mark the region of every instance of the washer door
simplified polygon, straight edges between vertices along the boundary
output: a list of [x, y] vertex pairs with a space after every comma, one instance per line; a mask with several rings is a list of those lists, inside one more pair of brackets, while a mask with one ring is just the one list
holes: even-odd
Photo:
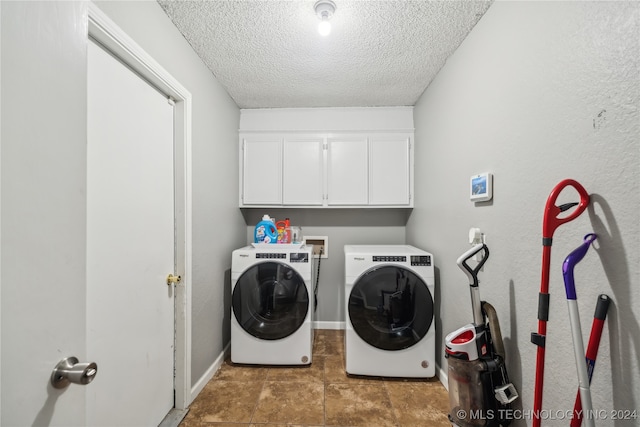
[[304, 322], [309, 308], [309, 296], [303, 279], [300, 274], [289, 266], [278, 262], [263, 262], [255, 265], [245, 271], [238, 279], [233, 291], [232, 300], [233, 311], [236, 319], [241, 327], [254, 337], [267, 340], [275, 340], [284, 338], [296, 332]]
[[395, 351], [411, 347], [420, 341], [428, 332], [433, 320], [433, 298], [425, 282], [418, 276], [410, 270], [399, 266], [382, 266], [367, 270], [355, 283], [349, 297], [348, 306], [349, 317], [355, 331], [365, 342], [379, 349]]

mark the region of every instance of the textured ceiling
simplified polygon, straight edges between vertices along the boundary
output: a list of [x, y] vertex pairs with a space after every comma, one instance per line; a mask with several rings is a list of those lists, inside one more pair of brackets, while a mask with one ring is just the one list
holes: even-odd
[[284, 1], [232, 0], [195, 1], [157, 0], [161, 6], [196, 52], [241, 108], [412, 106], [448, 58], [460, 44], [489, 7], [492, 1], [362, 0], [334, 0], [337, 8], [331, 20], [332, 33], [324, 38], [317, 31], [318, 20], [313, 9], [315, 1], [297, 0]]

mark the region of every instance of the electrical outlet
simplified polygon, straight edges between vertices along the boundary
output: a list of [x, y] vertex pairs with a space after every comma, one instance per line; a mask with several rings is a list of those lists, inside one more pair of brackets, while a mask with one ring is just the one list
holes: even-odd
[[304, 236], [304, 243], [307, 245], [313, 245], [313, 254], [317, 256], [317, 255], [321, 255], [321, 258], [328, 258], [328, 236]]

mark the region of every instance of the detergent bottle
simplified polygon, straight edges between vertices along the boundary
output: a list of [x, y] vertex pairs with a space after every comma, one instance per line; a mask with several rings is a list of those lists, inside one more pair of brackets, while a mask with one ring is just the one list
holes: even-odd
[[290, 219], [286, 217], [285, 221], [284, 238], [283, 236], [284, 243], [292, 243], [292, 234], [291, 230]]
[[283, 220], [279, 220], [281, 221], [276, 221], [277, 237], [277, 243], [285, 243], [283, 240], [284, 235], [285, 223]]
[[275, 225], [273, 221], [269, 215], [264, 215], [262, 219], [256, 226], [254, 232], [254, 243], [270, 243], [274, 244], [277, 243], [278, 234]]
[[277, 239], [278, 243], [282, 243], [283, 244], [287, 243], [291, 243], [291, 229], [289, 217], [284, 220], [278, 221], [277, 220], [276, 224], [278, 236]]

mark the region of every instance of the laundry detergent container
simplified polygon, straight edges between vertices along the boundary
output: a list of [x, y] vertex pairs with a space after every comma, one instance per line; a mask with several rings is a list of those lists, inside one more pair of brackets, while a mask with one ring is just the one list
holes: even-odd
[[273, 221], [268, 215], [264, 215], [262, 219], [256, 226], [254, 230], [254, 243], [258, 243], [273, 244], [277, 243], [277, 239], [278, 235], [275, 223]]

